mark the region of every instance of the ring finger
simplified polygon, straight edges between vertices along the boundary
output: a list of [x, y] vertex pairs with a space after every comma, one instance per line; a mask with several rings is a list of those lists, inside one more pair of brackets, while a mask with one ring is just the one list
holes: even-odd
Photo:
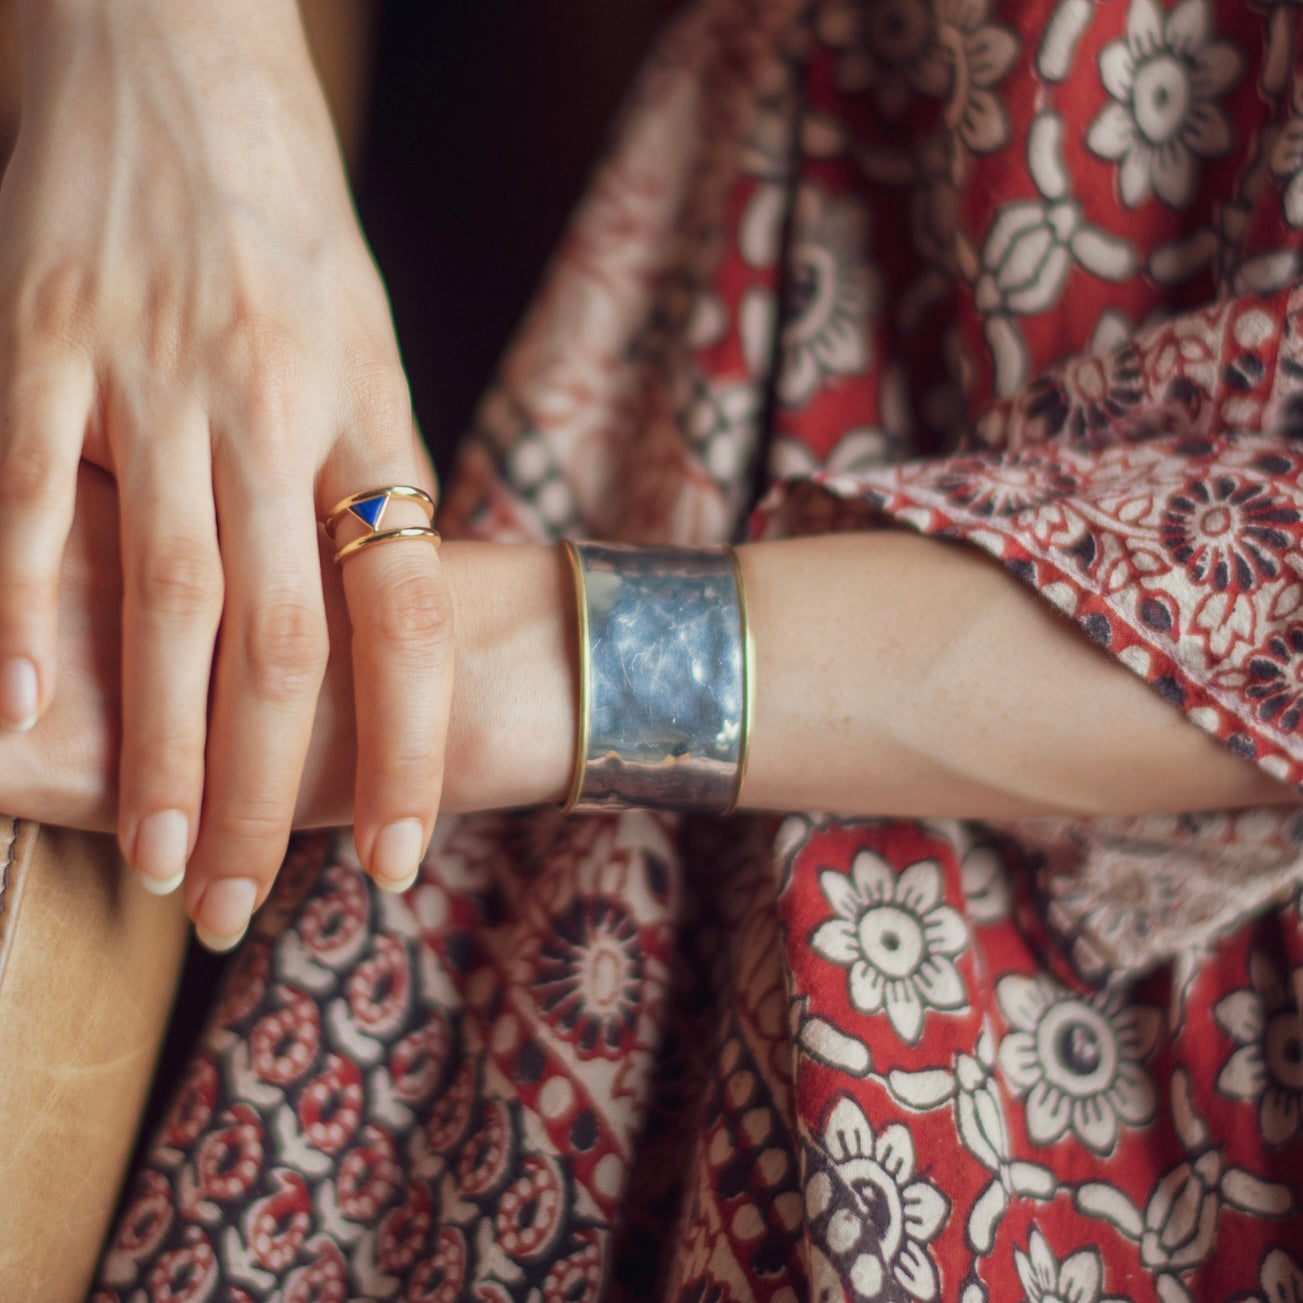
[[[357, 713], [358, 759], [354, 815], [359, 858], [379, 885], [398, 892], [412, 884], [432, 832], [442, 784], [444, 746], [452, 690], [453, 642], [451, 598], [438, 558], [436, 537], [426, 533], [378, 541], [340, 559], [352, 633], [352, 661]], [[378, 471], [373, 459], [345, 453], [330, 464], [322, 483], [328, 512], [344, 493], [381, 486], [419, 484], [418, 467], [404, 456]], [[384, 507], [374, 526], [381, 531], [428, 528], [428, 512], [416, 500], [380, 493], [378, 502], [361, 504], [367, 517]], [[368, 535], [368, 525], [347, 511], [335, 534], [341, 548]]]

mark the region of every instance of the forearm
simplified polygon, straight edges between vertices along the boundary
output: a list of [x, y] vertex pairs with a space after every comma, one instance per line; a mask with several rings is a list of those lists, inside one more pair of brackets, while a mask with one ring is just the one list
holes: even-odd
[[[740, 551], [756, 654], [754, 722], [742, 807], [871, 815], [1009, 817], [1054, 811], [1087, 814], [1230, 807], [1295, 799], [1293, 793], [1211, 739], [1021, 584], [973, 549], [894, 531], [750, 545]], [[556, 802], [565, 797], [574, 761], [576, 669], [573, 599], [568, 567], [556, 548], [449, 544], [443, 554], [457, 602], [459, 656], [443, 809], [462, 810]], [[328, 816], [344, 814], [336, 787]], [[308, 790], [306, 814], [319, 799]]]
[[[757, 654], [751, 757], [741, 804], [754, 809], [809, 809], [867, 815], [1006, 817], [1055, 810], [1090, 813], [1231, 807], [1295, 799], [1293, 793], [1209, 738], [1000, 568], [973, 550], [897, 531], [752, 545], [740, 549]], [[576, 639], [572, 580], [558, 548], [446, 543], [442, 553], [456, 604], [457, 661], [443, 810], [475, 810], [560, 802], [569, 786], [576, 742]], [[0, 734], [0, 807], [22, 816], [104, 830], [114, 827], [120, 629], [115, 506], [111, 482], [87, 472], [83, 477], [61, 591], [61, 692], [49, 716], [28, 734]], [[346, 823], [350, 820], [355, 753], [347, 625], [337, 574], [325, 571], [333, 650], [299, 802], [299, 826]]]
[[977, 550], [895, 530], [798, 540], [741, 549], [756, 646], [755, 719], [743, 805], [878, 815], [1009, 817], [1053, 811], [1090, 814], [1233, 807], [1296, 799], [1293, 793], [1197, 729], [1139, 678], [1097, 647], [1039, 596]]

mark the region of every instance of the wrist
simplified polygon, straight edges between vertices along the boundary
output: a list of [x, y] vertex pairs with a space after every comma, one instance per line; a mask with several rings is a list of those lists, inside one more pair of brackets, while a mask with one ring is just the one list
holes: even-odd
[[279, 94], [303, 72], [316, 84], [297, 0], [225, 0], [216, 6], [207, 0], [21, 0], [15, 0], [25, 102], [30, 92], [72, 85], [85, 103], [87, 69], [115, 66], [139, 81], [154, 81], [156, 92], [183, 69], [202, 98], [219, 100], [227, 87], [239, 87], [229, 99], [237, 106], [248, 97], [247, 79], [237, 75], [258, 67], [270, 73]]
[[[446, 542], [440, 554], [453, 599], [456, 648], [453, 696], [440, 810], [443, 814], [561, 803], [573, 772], [576, 739], [575, 687], [577, 654], [573, 590], [563, 553], [553, 546]], [[356, 748], [349, 627], [338, 575], [328, 568], [326, 602], [332, 652], [322, 693], [294, 826], [301, 828], [347, 824], [352, 821], [353, 771]]]
[[448, 812], [520, 807], [562, 802], [569, 787], [576, 747], [576, 626], [572, 580], [561, 549], [542, 545], [449, 543], [443, 549], [443, 562], [454, 598], [457, 651], [453, 702], [441, 809]]

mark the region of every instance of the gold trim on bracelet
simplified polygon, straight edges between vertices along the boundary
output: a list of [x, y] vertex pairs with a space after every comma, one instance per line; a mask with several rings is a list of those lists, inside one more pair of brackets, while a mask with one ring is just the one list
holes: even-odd
[[562, 808], [564, 813], [573, 812], [582, 792], [590, 737], [591, 715], [591, 636], [586, 587], [581, 556], [576, 546], [569, 540], [563, 540], [563, 547], [571, 567], [578, 615], [578, 676], [576, 706], [576, 750], [574, 767], [569, 792]]
[[750, 740], [753, 726], [754, 712], [755, 650], [740, 561], [736, 548], [731, 545], [726, 545], [731, 558], [736, 585], [742, 647], [742, 727], [733, 795], [723, 813], [732, 814], [739, 804], [749, 759]]

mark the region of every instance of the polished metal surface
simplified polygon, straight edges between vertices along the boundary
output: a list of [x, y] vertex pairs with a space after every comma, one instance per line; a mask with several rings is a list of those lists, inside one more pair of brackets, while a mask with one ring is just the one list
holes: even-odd
[[746, 735], [747, 663], [743, 605], [732, 550], [643, 547], [585, 542], [568, 544], [575, 572], [581, 624], [580, 765], [570, 803], [574, 809], [605, 810], [644, 807], [720, 813], [732, 807], [740, 780]]
[[338, 563], [359, 552], [380, 544], [413, 539], [427, 540], [437, 548], [441, 545], [441, 534], [430, 526], [407, 526], [396, 528], [382, 528], [384, 516], [390, 503], [395, 500], [408, 500], [420, 506], [428, 521], [432, 521], [437, 507], [435, 500], [421, 488], [407, 485], [389, 485], [355, 492], [337, 502], [321, 522], [328, 536], [334, 541], [340, 523], [347, 515], [364, 525], [367, 532], [340, 546], [334, 553], [334, 561]]

